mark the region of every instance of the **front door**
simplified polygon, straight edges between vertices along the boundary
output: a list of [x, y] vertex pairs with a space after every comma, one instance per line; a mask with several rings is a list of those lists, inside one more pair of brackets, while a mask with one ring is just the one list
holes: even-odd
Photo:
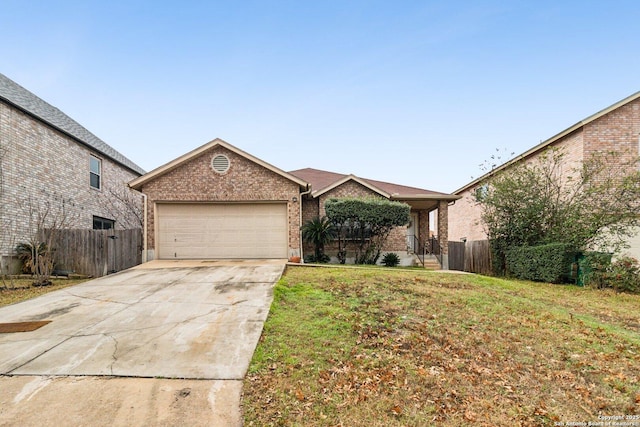
[[418, 219], [418, 213], [411, 213], [411, 221], [407, 229], [407, 237], [406, 235], [407, 243], [407, 247], [409, 252], [415, 253], [418, 248], [416, 247], [418, 238], [418, 232], [419, 228]]

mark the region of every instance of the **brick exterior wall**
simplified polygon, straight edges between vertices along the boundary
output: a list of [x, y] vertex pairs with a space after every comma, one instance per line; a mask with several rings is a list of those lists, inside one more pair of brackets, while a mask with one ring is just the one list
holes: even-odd
[[430, 221], [429, 212], [425, 210], [418, 210], [418, 220], [419, 240], [425, 243], [430, 236]]
[[[277, 201], [286, 202], [288, 207], [289, 239], [289, 256], [300, 255], [300, 201], [293, 202], [292, 198], [300, 198], [300, 190], [298, 184], [221, 146], [213, 146], [211, 149], [143, 185], [142, 190], [148, 197], [147, 219], [148, 223], [148, 250], [155, 250], [155, 204], [159, 202], [177, 201], [186, 202], [244, 202]], [[227, 156], [230, 162], [229, 170], [223, 174], [219, 174], [211, 168], [212, 159], [219, 154]]]
[[[357, 182], [350, 180], [316, 198], [307, 197], [304, 201], [303, 208], [303, 223], [312, 219], [318, 216], [326, 216], [324, 206], [327, 200], [333, 198], [362, 197], [383, 197], [378, 193], [373, 191]], [[383, 249], [386, 252], [407, 252], [407, 226], [403, 227], [397, 227], [392, 230]], [[425, 242], [429, 235], [429, 215], [427, 211], [418, 210], [419, 223], [418, 230], [421, 241]], [[330, 244], [325, 247], [325, 252], [329, 255], [335, 255], [337, 252], [337, 244]], [[303, 247], [305, 255], [312, 254], [314, 250], [313, 245], [305, 242]]]
[[464, 238], [469, 241], [480, 240], [485, 240], [487, 236], [483, 228], [481, 217], [481, 209], [475, 201], [474, 196], [476, 190], [479, 186], [475, 186], [459, 194], [462, 198], [455, 201], [455, 205], [449, 206], [448, 218], [449, 224], [449, 241], [459, 241]]
[[[484, 184], [480, 183], [459, 194], [463, 197], [458, 200], [451, 206], [449, 206], [449, 241], [460, 241], [462, 238], [468, 241], [481, 240], [485, 240], [487, 237], [481, 218], [481, 207], [475, 200], [475, 192]], [[563, 174], [568, 175], [577, 168], [580, 167], [583, 157], [583, 131], [577, 131], [557, 141], [552, 147], [561, 149], [564, 154]], [[527, 162], [534, 162], [539, 160], [542, 152], [538, 152], [524, 160]]]
[[349, 180], [339, 186], [332, 189], [319, 197], [319, 212], [320, 216], [326, 216], [325, 208], [325, 204], [328, 199], [335, 198], [351, 198], [370, 197], [383, 198], [380, 194], [372, 190], [353, 180]]
[[[73, 228], [92, 229], [94, 215], [114, 220], [117, 229], [142, 228], [138, 218], [125, 205], [112, 196], [114, 192], [120, 195], [133, 194], [133, 208], [142, 211], [142, 198], [129, 190], [125, 184], [139, 175], [101, 155], [73, 139], [10, 105], [0, 102], [0, 153], [1, 163], [0, 218], [4, 228], [0, 243], [0, 255], [8, 255], [18, 242], [24, 242], [33, 229], [29, 217], [29, 206], [43, 210], [48, 203], [54, 214], [61, 208], [63, 200]], [[89, 161], [92, 154], [102, 160], [101, 190], [90, 187]]]
[[[583, 160], [597, 153], [604, 153], [610, 151], [618, 151], [626, 154], [619, 158], [623, 164], [639, 155], [640, 133], [640, 100], [635, 100], [612, 111], [588, 123], [576, 131], [558, 140], [552, 145], [562, 149], [565, 154], [563, 171], [566, 175], [582, 164]], [[486, 239], [486, 234], [483, 229], [480, 216], [481, 210], [474, 200], [473, 196], [478, 186], [468, 189], [461, 193], [462, 199], [456, 201], [455, 205], [449, 207], [449, 240], [459, 240], [464, 237], [469, 241]], [[529, 162], [539, 159], [541, 153], [537, 152], [525, 160]], [[631, 251], [633, 256], [640, 257], [640, 249]], [[622, 168], [621, 164], [611, 164], [609, 168]]]
[[[598, 153], [604, 153], [612, 151], [620, 151], [625, 156], [621, 159], [621, 163], [625, 163], [636, 159], [639, 153], [640, 133], [640, 99], [623, 106], [585, 125], [584, 130], [584, 148], [585, 158]], [[613, 167], [620, 167], [620, 165], [610, 165]]]
[[309, 195], [305, 195], [303, 200], [302, 207], [303, 210], [302, 215], [302, 225], [309, 221], [313, 220], [314, 218], [319, 217], [319, 198], [313, 198]]

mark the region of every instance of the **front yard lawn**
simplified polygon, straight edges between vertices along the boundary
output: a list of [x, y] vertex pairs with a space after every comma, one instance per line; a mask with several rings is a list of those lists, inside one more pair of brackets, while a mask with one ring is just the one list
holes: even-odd
[[244, 383], [243, 407], [245, 426], [293, 425], [300, 426], [466, 426], [560, 425], [564, 423], [602, 423], [602, 417], [640, 415], [640, 296], [566, 286], [514, 281], [479, 276], [384, 269], [315, 268], [290, 266], [276, 287], [274, 303]]
[[32, 287], [33, 279], [16, 279], [11, 281], [7, 278], [4, 282], [0, 282], [0, 307], [33, 298], [49, 292], [78, 284], [89, 279], [52, 279], [52, 286]]

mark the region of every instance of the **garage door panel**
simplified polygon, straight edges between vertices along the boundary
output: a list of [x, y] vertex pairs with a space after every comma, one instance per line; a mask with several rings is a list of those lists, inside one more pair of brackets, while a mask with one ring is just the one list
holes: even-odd
[[258, 203], [254, 204], [157, 204], [158, 224], [158, 255], [160, 259], [246, 258], [287, 258], [288, 236], [287, 212], [286, 203]]

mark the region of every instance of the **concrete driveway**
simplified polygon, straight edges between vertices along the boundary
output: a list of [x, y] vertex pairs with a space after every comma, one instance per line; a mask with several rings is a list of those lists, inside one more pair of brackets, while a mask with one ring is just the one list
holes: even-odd
[[[191, 425], [236, 425], [241, 422], [238, 410], [241, 386], [271, 304], [274, 284], [284, 271], [284, 261], [254, 263], [186, 262], [155, 262], [48, 294], [35, 299], [0, 309], [0, 323], [51, 320], [49, 324], [31, 332], [0, 334], [0, 425], [46, 425], [43, 420], [55, 420], [68, 425], [115, 425], [121, 416], [122, 425], [130, 424], [137, 416], [143, 425], [173, 425], [185, 422], [183, 411], [188, 411]], [[56, 408], [51, 398], [59, 399], [65, 410], [53, 409], [50, 418], [44, 417], [43, 408]], [[80, 411], [77, 423], [69, 422], [74, 409]], [[98, 400], [91, 419], [91, 396]], [[110, 411], [105, 409], [105, 401], [111, 401]]]

